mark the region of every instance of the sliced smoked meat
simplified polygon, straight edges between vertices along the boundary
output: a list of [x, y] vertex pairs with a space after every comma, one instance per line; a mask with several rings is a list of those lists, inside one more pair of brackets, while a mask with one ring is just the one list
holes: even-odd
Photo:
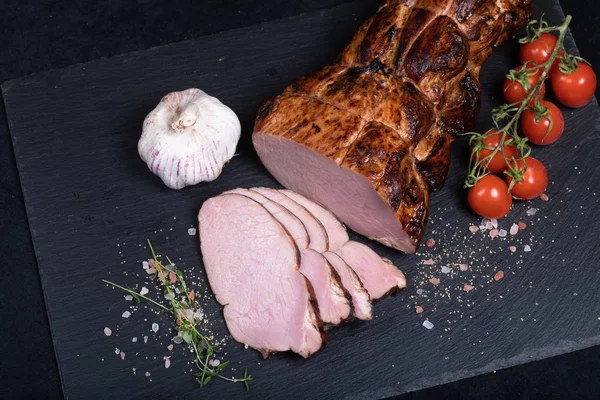
[[278, 203], [287, 209], [301, 220], [305, 226], [308, 232], [310, 240], [309, 247], [314, 250], [320, 253], [327, 251], [329, 247], [327, 234], [323, 226], [308, 210], [292, 200], [276, 189], [266, 188], [252, 188], [251, 190], [255, 191], [272, 200]]
[[320, 253], [308, 248], [310, 240], [303, 223], [286, 208], [255, 191], [247, 189], [235, 189], [226, 193], [234, 193], [246, 196], [260, 203], [276, 218], [291, 235], [300, 251], [301, 262], [299, 271], [308, 279], [314, 290], [321, 319], [326, 324], [337, 325], [353, 317], [350, 297], [346, 292], [336, 271]]
[[324, 255], [340, 276], [343, 285], [351, 296], [355, 316], [360, 319], [364, 320], [368, 320], [372, 319], [372, 306], [369, 294], [356, 274], [340, 256], [332, 252], [326, 252]]
[[[297, 193], [287, 190], [282, 190], [282, 192], [303, 206], [319, 219], [329, 235], [330, 251], [338, 254], [358, 275], [364, 286], [369, 292], [373, 300], [378, 299], [387, 293], [391, 293], [403, 289], [407, 284], [403, 273], [388, 260], [383, 259], [370, 248], [357, 242], [350, 241], [345, 228], [329, 210]], [[342, 279], [342, 283], [348, 291], [352, 291]]]
[[200, 242], [204, 265], [211, 288], [218, 302], [224, 306], [223, 313], [229, 332], [235, 340], [258, 350], [267, 358], [273, 352], [293, 351], [308, 358], [323, 346], [324, 338], [321, 321], [315, 307], [315, 301], [310, 282], [298, 271], [300, 264], [300, 253], [293, 240], [281, 224], [259, 203], [247, 197], [235, 194], [225, 194], [206, 200], [199, 213]]
[[367, 246], [359, 242], [353, 241], [349, 241], [340, 249], [334, 252], [340, 255], [357, 274], [370, 296], [372, 300], [376, 300], [388, 294], [396, 292], [406, 287], [406, 280], [404, 274], [388, 260], [381, 257]]

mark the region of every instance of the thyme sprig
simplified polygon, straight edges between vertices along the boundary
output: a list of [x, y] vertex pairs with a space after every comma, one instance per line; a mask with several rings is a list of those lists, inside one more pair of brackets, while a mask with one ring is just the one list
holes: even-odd
[[[487, 167], [495, 156], [501, 154], [509, 168], [504, 173], [513, 178], [509, 189], [509, 193], [516, 182], [523, 182], [523, 176], [526, 171], [526, 159], [531, 153], [531, 148], [528, 144], [528, 139], [520, 136], [518, 126], [520, 118], [525, 110], [530, 109], [542, 117], [547, 111], [540, 101], [540, 93], [542, 86], [549, 75], [552, 67], [559, 54], [561, 49], [564, 50], [564, 40], [572, 17], [568, 14], [561, 26], [549, 26], [543, 19], [531, 21], [527, 27], [527, 36], [519, 41], [524, 44], [540, 37], [541, 33], [548, 32], [558, 32], [559, 36], [556, 45], [547, 61], [542, 66], [525, 64], [521, 71], [511, 70], [506, 77], [521, 82], [526, 91], [527, 95], [524, 100], [509, 104], [503, 104], [493, 109], [492, 114], [492, 120], [497, 130], [501, 135], [498, 147], [492, 147], [484, 144], [485, 134], [474, 132], [465, 133], [470, 137], [469, 143], [472, 149], [469, 165], [469, 171], [465, 184], [466, 189], [475, 186], [480, 179], [489, 174]], [[514, 157], [508, 158], [504, 153], [504, 146], [516, 146], [524, 168], [520, 168]], [[526, 77], [538, 75], [541, 68], [542, 72], [538, 81], [531, 89]], [[484, 157], [480, 157], [481, 149], [487, 149], [491, 153]], [[565, 59], [571, 60], [570, 56], [565, 52]], [[549, 128], [552, 129], [552, 120]]]
[[202, 322], [202, 314], [196, 301], [194, 292], [188, 289], [181, 271], [175, 268], [175, 264], [167, 257], [168, 264], [163, 264], [155, 252], [149, 239], [148, 245], [152, 255], [149, 266], [155, 270], [154, 274], [165, 291], [165, 298], [169, 300], [169, 307], [154, 300], [133, 290], [106, 280], [101, 280], [105, 283], [128, 293], [139, 303], [143, 299], [175, 317], [178, 333], [172, 340], [180, 343], [184, 342], [191, 347], [195, 355], [195, 363], [200, 370], [195, 376], [201, 387], [205, 386], [214, 378], [234, 383], [243, 383], [246, 390], [249, 390], [249, 382], [254, 380], [245, 368], [242, 378], [229, 378], [222, 375], [222, 371], [228, 366], [229, 360], [217, 365], [210, 365], [209, 361], [217, 352], [211, 344], [209, 338], [199, 331], [198, 327]]

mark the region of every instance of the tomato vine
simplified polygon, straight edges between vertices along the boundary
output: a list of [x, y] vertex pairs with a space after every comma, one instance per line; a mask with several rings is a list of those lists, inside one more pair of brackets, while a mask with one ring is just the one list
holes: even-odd
[[[564, 53], [564, 40], [572, 18], [569, 14], [561, 26], [549, 26], [543, 19], [531, 21], [527, 27], [527, 36], [519, 41], [522, 43], [527, 43], [540, 37], [541, 33], [558, 32], [557, 42], [548, 59], [544, 64], [538, 65], [525, 63], [520, 71], [516, 69], [509, 72], [507, 79], [516, 80], [522, 84], [526, 94], [525, 98], [510, 104], [503, 104], [495, 108], [492, 113], [492, 120], [497, 130], [501, 135], [498, 146], [491, 147], [484, 144], [485, 134], [471, 132], [464, 134], [470, 136], [471, 153], [468, 176], [465, 182], [465, 188], [473, 188], [481, 179], [490, 174], [488, 168], [493, 158], [499, 154], [504, 158], [508, 167], [504, 172], [510, 179], [509, 193], [512, 193], [514, 185], [522, 181], [527, 168], [526, 158], [531, 155], [531, 148], [528, 143], [528, 139], [519, 134], [519, 121], [524, 111], [528, 109], [532, 109], [543, 114], [547, 112], [541, 103], [541, 91], [558, 57], [569, 56]], [[518, 160], [514, 156], [508, 157], [504, 153], [505, 146], [515, 146], [518, 150]], [[542, 72], [536, 84], [531, 86], [528, 82], [528, 78], [540, 73], [540, 69]], [[488, 150], [485, 157], [479, 157], [482, 149]]]

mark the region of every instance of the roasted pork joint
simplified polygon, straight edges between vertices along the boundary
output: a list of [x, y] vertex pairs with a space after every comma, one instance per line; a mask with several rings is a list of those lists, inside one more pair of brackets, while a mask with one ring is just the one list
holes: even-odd
[[479, 110], [481, 89], [478, 80], [481, 67], [493, 48], [517, 32], [532, 15], [530, 0], [387, 0], [374, 17], [363, 24], [336, 64], [297, 80], [287, 87], [281, 95], [265, 103], [260, 109], [253, 135], [255, 149], [269, 172], [284, 186], [325, 206], [353, 230], [388, 246], [410, 253], [414, 252], [424, 233], [430, 194], [444, 185], [450, 162], [450, 150], [456, 134], [474, 128]]

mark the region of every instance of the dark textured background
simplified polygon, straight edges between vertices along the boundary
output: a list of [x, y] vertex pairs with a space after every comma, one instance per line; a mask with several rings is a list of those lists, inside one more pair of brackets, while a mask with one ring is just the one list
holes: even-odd
[[[285, 2], [273, 0], [253, 1], [179, 1], [140, 0], [136, 1], [61, 2], [49, 1], [4, 3], [0, 12], [0, 38], [4, 48], [0, 55], [0, 81], [36, 72], [191, 38], [271, 19], [341, 4], [343, 0]], [[0, 253], [4, 257], [0, 285], [1, 331], [4, 337], [0, 348], [3, 382], [0, 391], [0, 398], [60, 398], [60, 386], [33, 252], [3, 109], [0, 130]], [[600, 348], [595, 348], [530, 364], [404, 396], [408, 399], [439, 398], [599, 398], [600, 386], [597, 377], [600, 372]], [[590, 8], [588, 0], [565, 1], [564, 10], [574, 16], [573, 33], [581, 53], [595, 65], [600, 65], [597, 47], [600, 36], [595, 28], [600, 20]]]

